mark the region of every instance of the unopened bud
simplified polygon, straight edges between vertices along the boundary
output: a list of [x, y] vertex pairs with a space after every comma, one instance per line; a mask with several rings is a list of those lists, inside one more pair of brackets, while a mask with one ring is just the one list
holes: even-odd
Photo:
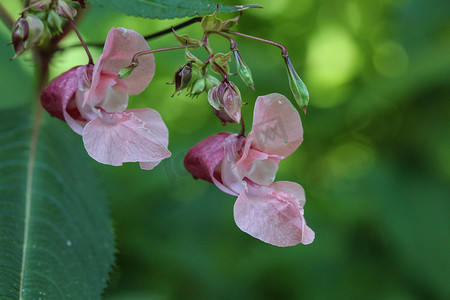
[[11, 60], [16, 58], [27, 50], [38, 44], [42, 38], [44, 33], [44, 24], [39, 18], [32, 14], [28, 14], [26, 17], [22, 17], [18, 19], [14, 26], [12, 33], [12, 43], [14, 47], [15, 52], [15, 56]]
[[124, 79], [131, 75], [132, 71], [139, 65], [138, 62], [134, 61], [130, 64], [130, 65], [120, 70], [117, 76], [118, 76], [119, 79]]
[[175, 90], [174, 94], [178, 92], [179, 95], [186, 87], [187, 87], [191, 86], [198, 78], [202, 77], [201, 72], [195, 64], [191, 62], [188, 62], [188, 63], [179, 68], [174, 74], [174, 78], [173, 82], [175, 85]]
[[76, 15], [77, 14], [77, 10], [71, 6], [66, 2], [63, 0], [57, 0], [56, 5], [56, 11], [58, 14], [59, 15], [65, 18], [73, 19]]
[[217, 86], [221, 83], [220, 82], [216, 77], [209, 75], [208, 74], [205, 78], [205, 90], [208, 91]]
[[222, 123], [239, 123], [241, 118], [241, 107], [242, 103], [240, 93], [237, 87], [231, 82], [227, 80], [224, 80], [217, 86], [208, 91], [208, 100], [212, 107], [215, 114], [221, 119]]
[[296, 101], [299, 106], [304, 112], [306, 115], [306, 109], [309, 103], [309, 93], [305, 85], [299, 76], [296, 72], [288, 56], [284, 57], [286, 65], [288, 74], [289, 82], [290, 87]]
[[237, 49], [232, 52], [234, 53], [237, 66], [237, 71], [241, 79], [247, 87], [252, 88], [250, 89], [254, 90], [254, 84], [251, 73], [250, 69], [246, 64], [240, 55]]
[[194, 82], [192, 87], [191, 92], [190, 94], [193, 96], [197, 96], [201, 94], [205, 89], [205, 84], [206, 86], [205, 80], [204, 78], [200, 78]]
[[44, 11], [48, 9], [50, 4], [51, 4], [52, 0], [35, 0], [31, 2], [30, 7], [32, 9], [38, 11]]
[[52, 10], [48, 13], [47, 20], [48, 26], [51, 32], [56, 34], [60, 34], [63, 32], [62, 27], [63, 21], [59, 15], [53, 10]]

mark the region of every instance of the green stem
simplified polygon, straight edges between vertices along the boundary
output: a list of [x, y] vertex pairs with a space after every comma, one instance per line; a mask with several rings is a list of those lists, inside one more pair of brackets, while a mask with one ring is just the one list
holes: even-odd
[[142, 51], [135, 54], [134, 55], [132, 59], [132, 63], [138, 63], [138, 62], [137, 58], [141, 56], [153, 53], [166, 51], [182, 49], [189, 48], [193, 48], [196, 46], [192, 45], [182, 45], [178, 46], [168, 47], [163, 48], [153, 49]]
[[10, 29], [12, 28], [14, 24], [14, 20], [12, 18], [6, 10], [2, 5], [0, 2], [0, 18], [6, 26]]
[[268, 44], [275, 46], [281, 49], [283, 57], [288, 56], [288, 52], [287, 48], [283, 45], [279, 43], [257, 37], [241, 33], [228, 30], [224, 31], [224, 32], [242, 37], [249, 39], [250, 39]]

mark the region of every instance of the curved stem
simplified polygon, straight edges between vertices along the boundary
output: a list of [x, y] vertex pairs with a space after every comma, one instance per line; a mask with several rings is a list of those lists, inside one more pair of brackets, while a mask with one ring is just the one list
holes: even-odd
[[69, 21], [74, 31], [78, 37], [88, 57], [88, 64], [94, 65], [92, 64], [94, 64], [92, 56], [84, 41], [82, 37], [78, 31], [75, 25], [75, 23], [73, 19], [69, 19]]
[[180, 49], [191, 48], [196, 47], [193, 45], [183, 45], [179, 46], [167, 47], [164, 48], [152, 49], [139, 52], [133, 55], [132, 62], [137, 63], [139, 63], [138, 62], [137, 58], [141, 56], [153, 53], [167, 51]]
[[230, 50], [233, 51], [238, 49], [237, 43], [236, 42], [232, 37], [221, 32], [215, 31], [210, 32], [210, 33], [219, 35], [223, 37], [228, 39], [230, 43]]
[[228, 30], [224, 31], [224, 32], [242, 37], [249, 39], [255, 40], [261, 42], [275, 46], [281, 49], [282, 53], [283, 58], [284, 57], [288, 55], [288, 51], [286, 47], [284, 45], [268, 40], [253, 36], [241, 33]]

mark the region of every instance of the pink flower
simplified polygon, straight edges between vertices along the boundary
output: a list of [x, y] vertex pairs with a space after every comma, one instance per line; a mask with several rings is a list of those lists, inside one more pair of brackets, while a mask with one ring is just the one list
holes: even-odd
[[314, 240], [314, 233], [306, 224], [303, 214], [305, 199], [303, 188], [296, 183], [284, 181], [274, 182], [279, 162], [294, 152], [302, 142], [303, 131], [299, 114], [292, 106], [289, 100], [279, 94], [270, 94], [258, 98], [255, 105], [253, 127], [247, 138], [230, 133], [219, 133], [204, 140], [192, 148], [187, 154], [185, 160], [186, 169], [195, 177], [215, 184], [218, 188], [227, 193], [238, 197], [234, 207], [234, 219], [240, 229], [265, 242], [279, 246], [291, 246], [299, 243], [308, 244]]
[[116, 74], [129, 64], [134, 54], [141, 51], [148, 50], [149, 46], [143, 37], [135, 31], [122, 28], [113, 28], [109, 31], [105, 44], [104, 51], [94, 66], [90, 65], [76, 67], [62, 74], [53, 80], [44, 91], [41, 97], [42, 104], [52, 115], [66, 121], [73, 130], [82, 136], [85, 147], [89, 155], [99, 162], [116, 166], [121, 165], [125, 162], [139, 162], [142, 169], [152, 169], [163, 159], [172, 155], [168, 149], [168, 130], [158, 112], [149, 108], [127, 110], [128, 96], [141, 93], [147, 86], [153, 77], [155, 69], [154, 56], [150, 55], [143, 56], [138, 67], [126, 79], [119, 79]]

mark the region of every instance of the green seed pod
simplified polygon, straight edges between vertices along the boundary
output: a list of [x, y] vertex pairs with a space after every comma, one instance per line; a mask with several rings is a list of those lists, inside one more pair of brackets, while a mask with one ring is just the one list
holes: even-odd
[[289, 82], [290, 87], [296, 101], [299, 106], [304, 112], [306, 115], [306, 109], [309, 103], [309, 93], [305, 85], [299, 76], [296, 72], [289, 58], [286, 55], [285, 60], [288, 74]]
[[240, 55], [237, 49], [232, 52], [234, 53], [237, 67], [238, 74], [245, 85], [253, 90], [254, 90], [254, 84], [251, 73], [250, 69], [246, 64]]

